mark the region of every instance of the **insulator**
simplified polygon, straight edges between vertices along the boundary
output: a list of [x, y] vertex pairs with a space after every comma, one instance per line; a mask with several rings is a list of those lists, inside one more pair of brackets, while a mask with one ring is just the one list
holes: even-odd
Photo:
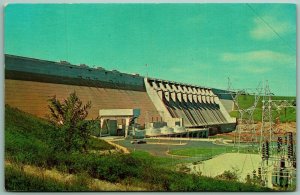
[[250, 181], [250, 174], [247, 174], [247, 180]]
[[292, 144], [293, 142], [293, 133], [291, 132], [287, 132], [286, 135], [286, 144]]
[[294, 149], [293, 144], [290, 144], [289, 147], [291, 155], [292, 157], [294, 153]]
[[291, 158], [292, 157], [294, 152], [293, 151], [293, 145], [289, 145], [288, 148], [288, 158]]
[[292, 165], [295, 169], [296, 167], [296, 156], [295, 154], [293, 158]]
[[261, 176], [261, 168], [259, 166], [258, 171], [258, 176]]
[[266, 148], [264, 142], [262, 145], [262, 158], [265, 159], [266, 159], [266, 155], [265, 157], [266, 152]]
[[279, 154], [282, 148], [282, 138], [280, 137], [278, 137], [277, 146], [277, 151]]
[[280, 162], [280, 169], [281, 169], [285, 168], [285, 159], [283, 157]]
[[290, 144], [293, 144], [293, 136], [294, 135], [290, 134], [289, 141]]
[[265, 148], [266, 154], [265, 155], [268, 160], [269, 156], [269, 143], [270, 142], [266, 141], [266, 150]]

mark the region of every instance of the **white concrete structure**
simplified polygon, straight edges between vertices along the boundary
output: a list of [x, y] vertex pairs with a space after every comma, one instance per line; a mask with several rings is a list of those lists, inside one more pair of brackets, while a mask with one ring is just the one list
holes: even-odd
[[176, 125], [174, 128], [174, 133], [185, 133], [186, 131], [185, 127]]
[[101, 129], [105, 120], [110, 120], [125, 119], [125, 137], [129, 136], [128, 135], [128, 129], [130, 121], [135, 119], [140, 116], [140, 109], [100, 109], [99, 112], [100, 121]]
[[174, 133], [174, 129], [170, 127], [165, 126], [161, 128], [161, 134], [168, 135], [173, 134]]
[[146, 133], [146, 136], [152, 136], [150, 137], [155, 136], [160, 136], [161, 134], [161, 130], [157, 128], [151, 127], [150, 128], [145, 130], [146, 131], [145, 135]]
[[167, 124], [168, 127], [183, 126], [187, 128], [199, 128], [212, 127], [216, 128], [217, 125], [223, 132], [226, 132], [234, 130], [236, 119], [231, 117], [217, 96], [213, 93], [212, 89], [204, 87], [197, 86], [174, 82], [149, 78], [145, 78], [145, 87], [149, 96], [162, 118]]

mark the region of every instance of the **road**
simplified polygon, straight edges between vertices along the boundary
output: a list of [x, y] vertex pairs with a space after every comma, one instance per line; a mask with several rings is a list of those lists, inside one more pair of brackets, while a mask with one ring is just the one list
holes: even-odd
[[207, 139], [205, 140], [200, 141], [195, 139], [194, 141], [192, 140], [175, 140], [169, 139], [171, 140], [165, 139], [146, 139], [147, 143], [145, 144], [131, 144], [130, 141], [132, 140], [128, 140], [122, 139], [124, 140], [120, 140], [112, 141], [117, 144], [118, 144], [127, 148], [131, 151], [134, 151], [139, 150], [148, 152], [153, 155], [157, 156], [161, 156], [168, 157], [170, 156], [166, 153], [170, 150], [188, 148], [195, 147], [215, 148], [216, 147], [225, 147], [223, 146], [212, 143], [213, 140], [208, 141]]

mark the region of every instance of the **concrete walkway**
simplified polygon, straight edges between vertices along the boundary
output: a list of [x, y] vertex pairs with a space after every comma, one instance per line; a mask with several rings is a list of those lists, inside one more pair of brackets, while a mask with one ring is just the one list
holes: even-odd
[[238, 169], [238, 174], [240, 182], [244, 182], [247, 175], [248, 174], [252, 175], [253, 170], [257, 170], [260, 165], [261, 161], [261, 156], [257, 154], [252, 154], [232, 153], [226, 153], [215, 157], [215, 158], [205, 161], [204, 161], [200, 164], [192, 165], [194, 164], [188, 164], [186, 165], [190, 168], [192, 173], [197, 173], [201, 172], [204, 176], [214, 177], [221, 174], [225, 171], [230, 170], [228, 171], [233, 171], [233, 169]]

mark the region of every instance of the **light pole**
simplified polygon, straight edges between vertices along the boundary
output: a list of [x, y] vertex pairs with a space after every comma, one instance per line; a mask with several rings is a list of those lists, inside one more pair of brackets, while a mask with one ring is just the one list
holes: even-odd
[[145, 64], [146, 68], [146, 76], [148, 79], [148, 64]]

